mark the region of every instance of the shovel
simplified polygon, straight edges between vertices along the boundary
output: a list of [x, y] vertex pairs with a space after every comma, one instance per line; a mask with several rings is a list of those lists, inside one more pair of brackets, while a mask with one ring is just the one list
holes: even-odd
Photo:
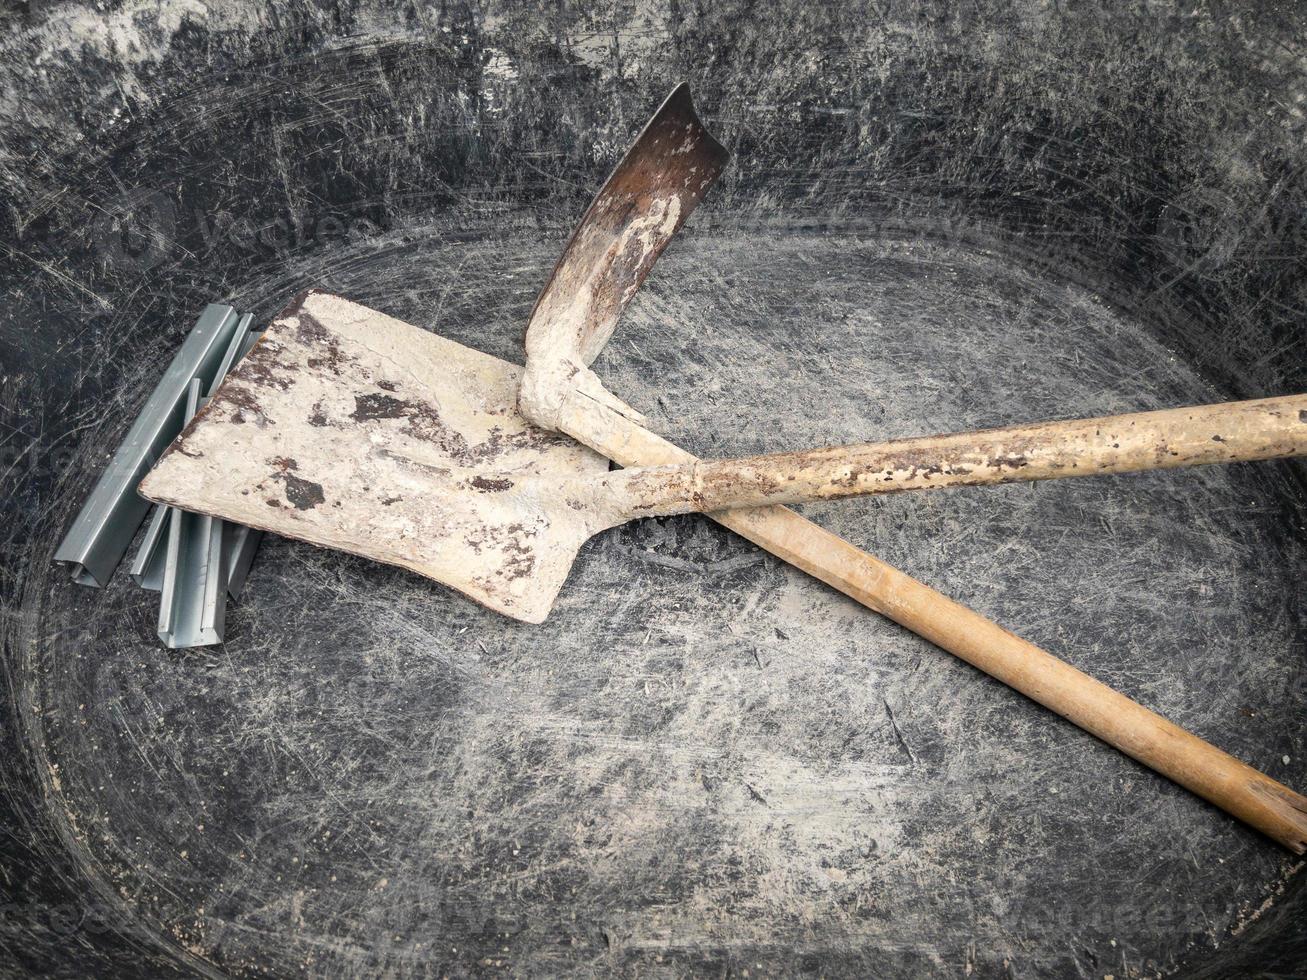
[[[668, 473], [694, 473], [696, 465], [610, 471], [607, 458], [571, 439], [531, 425], [516, 408], [522, 369], [336, 296], [313, 292], [300, 298], [277, 319], [141, 483], [140, 492], [149, 499], [401, 566], [439, 580], [497, 611], [531, 623], [545, 619], [582, 543], [595, 533], [639, 515], [702, 509], [690, 490], [669, 491]], [[715, 515], [718, 520], [1031, 696], [1298, 851], [1307, 846], [1307, 800], [994, 624], [782, 508], [769, 507]], [[626, 427], [614, 456], [689, 457], [611, 409]]]

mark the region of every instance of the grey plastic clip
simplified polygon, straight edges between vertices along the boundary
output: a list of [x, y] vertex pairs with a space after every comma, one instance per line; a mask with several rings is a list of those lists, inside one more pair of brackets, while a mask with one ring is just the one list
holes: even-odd
[[[131, 574], [134, 581], [141, 588], [152, 591], [161, 591], [163, 584], [167, 535], [169, 507], [155, 505], [139, 550], [134, 561]], [[245, 526], [227, 523], [224, 531], [223, 546], [226, 551], [227, 587], [228, 596], [234, 600], [239, 598], [255, 554], [261, 541], [262, 532]]]
[[262, 532], [242, 525], [226, 524], [223, 541], [228, 553], [226, 559], [228, 596], [234, 600], [239, 598], [255, 554], [261, 541]]
[[130, 570], [130, 576], [138, 587], [151, 591], [161, 591], [163, 582], [164, 558], [166, 545], [161, 547], [167, 536], [169, 507], [159, 504], [154, 504], [150, 512], [150, 518]]
[[209, 304], [185, 340], [56, 550], [55, 561], [71, 563], [74, 582], [98, 587], [105, 584], [121, 560], [151, 505], [136, 493], [137, 484], [179, 430], [189, 384], [193, 378], [211, 380], [222, 359], [238, 318], [231, 306]]
[[[163, 587], [167, 549], [166, 542], [170, 509], [156, 504], [132, 564], [130, 574], [135, 584], [147, 590], [160, 591]], [[227, 591], [232, 598], [238, 598], [262, 533], [230, 524], [223, 533], [223, 545], [227, 550], [225, 566], [228, 570]], [[228, 372], [252, 347], [257, 338], [249, 338], [252, 314], [241, 316], [201, 404], [205, 404], [216, 392]]]
[[[168, 535], [158, 627], [159, 638], [168, 648], [182, 648], [222, 643], [225, 622], [227, 580], [226, 551], [223, 546], [224, 522], [214, 517], [168, 508]], [[186, 408], [187, 421], [200, 409], [202, 381], [197, 377], [190, 386]]]

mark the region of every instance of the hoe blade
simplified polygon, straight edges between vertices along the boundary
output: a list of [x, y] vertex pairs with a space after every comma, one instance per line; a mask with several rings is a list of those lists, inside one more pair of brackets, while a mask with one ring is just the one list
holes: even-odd
[[581, 363], [588, 366], [608, 342], [622, 310], [641, 285], [655, 261], [723, 169], [729, 154], [704, 127], [694, 111], [688, 85], [682, 83], [670, 94], [605, 183], [576, 228], [534, 308], [528, 328], [528, 357], [533, 356], [532, 344], [548, 344], [547, 353], [575, 352]]

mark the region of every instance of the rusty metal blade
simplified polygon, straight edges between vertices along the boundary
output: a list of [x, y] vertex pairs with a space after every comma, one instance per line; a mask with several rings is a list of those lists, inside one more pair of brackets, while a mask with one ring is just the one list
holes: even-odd
[[730, 155], [702, 125], [694, 109], [688, 85], [683, 82], [672, 91], [609, 177], [578, 224], [535, 305], [528, 326], [528, 339], [548, 344], [551, 351], [588, 365], [606, 345], [624, 308], [644, 280], [656, 260], [722, 170]]
[[567, 438], [533, 427], [516, 412], [520, 368], [330, 294], [316, 292], [305, 295], [279, 316], [140, 485], [147, 499], [412, 569], [450, 586], [502, 613], [532, 623], [544, 620], [584, 540], [623, 519], [606, 505], [607, 460]]

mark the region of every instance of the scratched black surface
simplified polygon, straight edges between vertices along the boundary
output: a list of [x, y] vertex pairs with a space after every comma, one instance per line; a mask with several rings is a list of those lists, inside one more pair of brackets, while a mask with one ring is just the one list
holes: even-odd
[[[118, 578], [100, 593], [73, 587], [49, 561], [60, 533], [184, 331], [207, 300], [223, 299], [267, 317], [303, 288], [320, 285], [514, 360], [526, 314], [572, 220], [662, 93], [689, 79], [708, 123], [736, 155], [725, 178], [662, 260], [598, 368], [616, 390], [691, 449], [714, 455], [1305, 389], [1304, 16], [1291, 5], [1154, 4], [1113, 12], [1012, 0], [971, 4], [739, 4], [315, 3], [34, 3], [6, 11], [0, 36], [4, 546], [4, 761], [0, 771], [0, 971], [64, 976], [561, 974], [717, 975], [1226, 976], [1304, 972], [1307, 895], [1300, 861], [1000, 687], [697, 518], [640, 522], [589, 545], [546, 627], [514, 625], [409, 574], [282, 540], [265, 542], [222, 648], [176, 654], [153, 643], [154, 602]], [[1298, 788], [1306, 787], [1303, 467], [1270, 464], [814, 506], [806, 513]]]

